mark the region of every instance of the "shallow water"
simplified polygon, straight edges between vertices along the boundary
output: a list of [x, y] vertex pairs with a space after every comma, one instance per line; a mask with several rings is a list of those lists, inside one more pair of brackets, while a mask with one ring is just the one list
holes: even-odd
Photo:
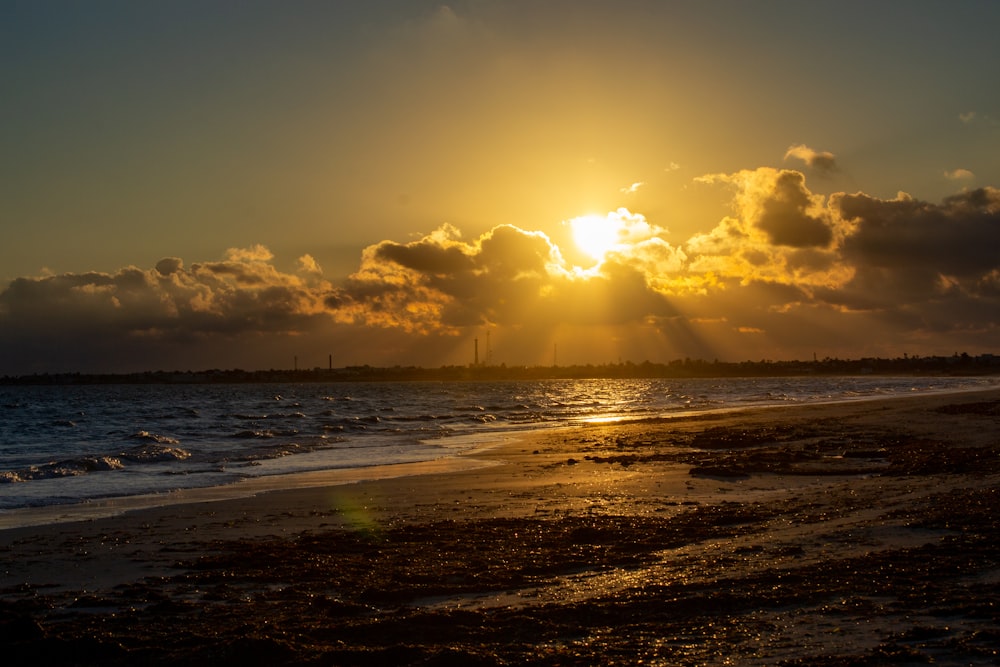
[[694, 380], [561, 380], [526, 382], [413, 382], [294, 384], [17, 386], [0, 387], [0, 511], [185, 489], [227, 485], [250, 477], [433, 460], [472, 449], [505, 431], [601, 420], [638, 419], [682, 413], [756, 406], [851, 400], [926, 392], [956, 391], [997, 386], [994, 378], [839, 377], [833, 378], [698, 379]]

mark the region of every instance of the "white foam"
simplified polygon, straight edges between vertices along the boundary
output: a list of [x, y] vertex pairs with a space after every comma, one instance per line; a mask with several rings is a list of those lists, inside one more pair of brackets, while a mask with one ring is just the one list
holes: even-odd
[[93, 520], [117, 516], [128, 512], [177, 505], [223, 501], [249, 497], [269, 492], [351, 484], [362, 482], [418, 475], [447, 473], [472, 470], [498, 465], [497, 461], [450, 456], [427, 461], [266, 476], [245, 479], [230, 485], [191, 489], [183, 489], [161, 494], [148, 494], [108, 498], [76, 504], [38, 507], [0, 511], [0, 530], [34, 526]]

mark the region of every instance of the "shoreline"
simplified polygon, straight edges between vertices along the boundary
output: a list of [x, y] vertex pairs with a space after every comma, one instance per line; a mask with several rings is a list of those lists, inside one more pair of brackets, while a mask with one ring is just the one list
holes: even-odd
[[42, 506], [0, 511], [0, 532], [6, 530], [111, 518], [128, 513], [183, 505], [232, 501], [285, 490], [347, 485], [399, 477], [429, 474], [444, 474], [486, 467], [489, 463], [465, 459], [459, 454], [436, 459], [414, 462], [270, 475], [248, 478], [228, 485], [180, 489], [164, 493], [113, 497], [68, 504]]
[[154, 507], [107, 518], [0, 530], [0, 630], [15, 661], [61, 664], [184, 664], [219, 660], [283, 664], [594, 664], [615, 655], [625, 662], [834, 665], [933, 660], [942, 664], [993, 664], [1000, 656], [1000, 533], [1000, 389], [770, 408], [529, 432], [463, 457], [477, 468], [274, 491], [235, 499]]
[[732, 415], [750, 411], [794, 409], [930, 396], [984, 392], [1000, 390], [997, 386], [918, 390], [907, 394], [865, 395], [807, 402], [741, 405], [707, 409], [682, 410], [650, 416], [583, 420], [579, 422], [558, 424], [542, 423], [524, 427], [514, 427], [479, 433], [450, 435], [431, 442], [452, 441], [467, 439], [476, 445], [470, 449], [456, 454], [447, 454], [438, 458], [409, 462], [264, 475], [244, 478], [229, 484], [214, 486], [182, 488], [163, 492], [98, 498], [77, 502], [0, 510], [0, 532], [10, 529], [59, 524], [113, 517], [129, 512], [203, 502], [222, 502], [290, 489], [345, 485], [398, 477], [463, 471], [492, 464], [474, 459], [474, 455], [503, 446], [508, 441], [591, 426], [617, 426]]

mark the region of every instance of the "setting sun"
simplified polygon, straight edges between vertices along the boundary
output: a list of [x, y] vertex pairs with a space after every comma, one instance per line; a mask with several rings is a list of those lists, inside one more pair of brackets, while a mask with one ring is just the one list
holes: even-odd
[[575, 244], [588, 255], [599, 261], [604, 259], [605, 255], [620, 243], [620, 235], [623, 228], [621, 221], [611, 216], [606, 217], [594, 214], [591, 214], [575, 218], [569, 221]]

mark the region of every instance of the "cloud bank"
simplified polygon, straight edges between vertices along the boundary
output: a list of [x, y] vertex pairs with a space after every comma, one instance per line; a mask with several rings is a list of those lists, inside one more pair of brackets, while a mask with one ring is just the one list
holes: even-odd
[[[408, 356], [412, 363], [428, 365], [450, 357], [444, 354], [489, 327], [519, 344], [507, 350], [510, 363], [537, 363], [547, 356], [551, 332], [570, 330], [610, 331], [632, 360], [701, 356], [710, 351], [725, 359], [810, 357], [808, 350], [864, 353], [940, 353], [952, 347], [991, 352], [1000, 342], [1000, 190], [987, 187], [962, 192], [934, 204], [901, 194], [885, 200], [861, 192], [824, 195], [811, 192], [801, 171], [766, 167], [698, 178], [704, 186], [722, 188], [731, 199], [731, 212], [712, 228], [678, 241], [664, 228], [625, 208], [607, 215], [618, 231], [617, 242], [594, 266], [573, 266], [547, 234], [507, 223], [468, 241], [450, 224], [409, 243], [386, 240], [363, 249], [357, 271], [335, 285], [310, 254], [299, 258], [294, 269], [280, 270], [266, 247], [230, 248], [220, 260], [187, 264], [181, 258], [166, 257], [151, 268], [128, 266], [117, 271], [18, 277], [0, 293], [0, 373], [67, 370], [119, 370], [232, 366], [235, 359], [267, 359], [266, 349], [287, 359], [289, 350], [337, 348], [338, 361], [383, 364]], [[828, 170], [834, 159], [799, 146], [788, 154]]]

